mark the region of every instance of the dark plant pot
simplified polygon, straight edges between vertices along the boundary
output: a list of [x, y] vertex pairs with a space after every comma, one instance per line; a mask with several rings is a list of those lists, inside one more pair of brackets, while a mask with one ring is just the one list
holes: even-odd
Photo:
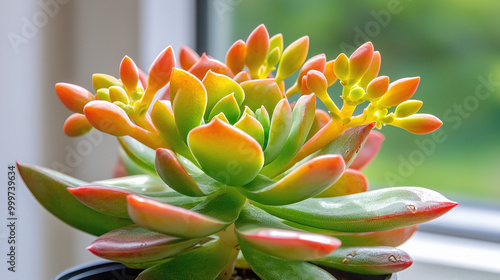
[[[142, 270], [132, 269], [128, 268], [121, 263], [102, 261], [79, 266], [66, 270], [57, 276], [52, 280], [134, 280]], [[343, 272], [336, 270], [325, 268], [328, 271], [334, 275], [337, 280], [397, 280], [397, 274], [373, 276], [356, 274]]]

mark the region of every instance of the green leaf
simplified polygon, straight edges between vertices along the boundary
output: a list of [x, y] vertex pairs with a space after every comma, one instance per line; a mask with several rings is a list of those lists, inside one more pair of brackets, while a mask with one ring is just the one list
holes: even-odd
[[131, 220], [118, 218], [106, 215], [96, 211], [86, 206], [80, 202], [72, 195], [67, 190], [67, 188], [74, 187], [87, 183], [58, 172], [40, 167], [18, 163], [18, 170], [26, 185], [35, 197], [47, 210], [60, 219], [71, 226], [94, 235], [101, 235], [111, 230], [132, 224]]
[[227, 119], [230, 124], [234, 124], [238, 119], [240, 115], [240, 110], [239, 105], [235, 97], [234, 92], [220, 99], [214, 106], [209, 115], [208, 119], [210, 120], [214, 118], [216, 116], [221, 113], [224, 113], [224, 115]]
[[174, 117], [171, 106], [170, 101], [166, 100], [159, 100], [155, 102], [155, 103], [151, 112], [151, 118], [159, 136], [176, 152], [194, 161], [194, 159], [189, 149], [184, 141], [181, 137], [177, 129]]
[[151, 267], [142, 272], [135, 280], [154, 280], [163, 279], [176, 280], [199, 279], [216, 279], [221, 272], [228, 261], [231, 254], [232, 248], [226, 246], [220, 241], [215, 240], [205, 244], [199, 248], [180, 255], [168, 262]]
[[275, 108], [278, 102], [284, 98], [284, 97], [277, 83], [272, 79], [259, 79], [255, 80], [251, 80], [247, 81], [241, 83], [241, 86], [245, 93], [245, 98], [241, 106], [247, 106], [253, 111], [255, 111], [263, 106], [265, 107], [267, 111], [272, 112]]
[[241, 186], [253, 180], [260, 170], [263, 164], [263, 154], [262, 149], [258, 142], [242, 131], [216, 118], [208, 124], [200, 126], [192, 130], [188, 137], [188, 143], [191, 150], [196, 159], [206, 174], [224, 184], [235, 186]]
[[313, 262], [320, 265], [354, 273], [374, 275], [391, 274], [408, 268], [413, 262], [410, 256], [405, 251], [390, 247], [347, 247], [345, 248], [340, 248], [333, 252], [329, 256], [313, 261]]
[[280, 180], [276, 182], [263, 176], [258, 176], [255, 180], [239, 189], [244, 194], [249, 198], [263, 204], [270, 205], [283, 205], [298, 202], [316, 195], [320, 193], [337, 181], [345, 170], [345, 164], [341, 156], [337, 155], [325, 155], [313, 159], [305, 163], [297, 168]]
[[277, 174], [295, 155], [303, 145], [313, 122], [315, 116], [316, 98], [314, 94], [306, 95], [300, 97], [295, 106], [292, 113], [292, 125], [286, 141], [277, 158], [262, 169], [261, 173], [271, 178], [277, 175]]
[[155, 151], [131, 137], [127, 136], [117, 137], [118, 140], [121, 146], [131, 160], [132, 160], [140, 167], [148, 171], [148, 173], [156, 175], [154, 164], [155, 160]]
[[119, 149], [118, 153], [119, 159], [123, 164], [128, 175], [136, 175], [151, 174], [151, 171], [146, 169], [142, 167], [137, 164], [130, 158], [122, 147], [119, 147]]
[[189, 210], [159, 202], [151, 199], [134, 195], [127, 196], [128, 204], [129, 214], [135, 223], [147, 229], [170, 235], [186, 238], [197, 238], [207, 236], [223, 229], [236, 220], [245, 200], [236, 190], [231, 190], [222, 194], [215, 194], [206, 198], [204, 202]]
[[254, 117], [249, 114], [245, 113], [244, 113], [242, 117], [234, 126], [235, 127], [242, 130], [253, 138], [259, 143], [261, 147], [263, 147], [265, 138], [264, 129], [261, 123]]
[[94, 254], [102, 258], [115, 261], [122, 262], [129, 264], [137, 264], [162, 260], [179, 254], [201, 242], [204, 238], [192, 239], [183, 239], [153, 232], [135, 225], [132, 225], [111, 231], [97, 238], [87, 249]]
[[270, 117], [268, 112], [263, 105], [261, 108], [256, 110], [255, 115], [256, 113], [256, 118], [260, 123], [262, 126], [264, 130], [264, 142], [262, 146], [265, 147], [266, 147], [268, 140], [269, 136], [270, 122]]
[[178, 132], [183, 140], [185, 140], [190, 130], [201, 124], [204, 116], [207, 104], [207, 93], [204, 86], [201, 81], [192, 74], [184, 70], [173, 68], [171, 76], [170, 91], [173, 111]]
[[394, 229], [419, 224], [437, 218], [450, 210], [457, 205], [439, 193], [428, 189], [416, 187], [398, 187], [382, 189], [339, 197], [323, 198], [313, 198], [290, 205], [282, 206], [275, 206], [259, 205], [257, 206], [278, 217], [313, 227], [346, 232], [368, 232]]
[[304, 261], [290, 261], [275, 257], [265, 253], [252, 247], [240, 238], [238, 238], [242, 252], [246, 260], [253, 270], [260, 278], [270, 280], [297, 279], [298, 276], [301, 279], [328, 280], [335, 280], [335, 278], [322, 269], [314, 265]]
[[288, 137], [292, 124], [292, 111], [289, 103], [287, 99], [282, 99], [276, 106], [272, 116], [269, 132], [269, 139], [266, 147], [264, 151], [265, 165], [266, 165], [276, 159], [280, 153]]

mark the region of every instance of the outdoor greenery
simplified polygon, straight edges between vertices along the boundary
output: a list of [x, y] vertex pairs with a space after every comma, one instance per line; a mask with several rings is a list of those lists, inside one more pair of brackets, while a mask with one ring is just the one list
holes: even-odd
[[251, 1], [232, 1], [234, 18], [233, 39], [239, 39], [260, 23], [265, 23], [271, 34], [282, 32], [287, 45], [289, 40], [308, 34], [311, 39], [311, 53], [325, 52], [327, 59], [334, 59], [339, 52], [349, 53], [366, 41], [372, 41], [378, 50], [383, 53], [381, 75], [391, 75], [391, 81], [404, 77], [420, 75], [421, 80], [417, 94], [426, 104], [423, 112], [434, 112], [444, 123], [442, 128], [433, 134], [416, 137], [398, 129], [387, 127], [382, 132], [387, 136], [380, 154], [365, 172], [373, 186], [412, 185], [430, 187], [449, 195], [500, 201], [500, 148], [498, 144], [500, 133], [500, 20], [498, 16], [500, 2], [493, 0], [469, 1], [419, 1], [397, 0], [365, 1], [340, 1], [322, 0], [316, 1], [282, 0], [270, 1], [255, 0]]

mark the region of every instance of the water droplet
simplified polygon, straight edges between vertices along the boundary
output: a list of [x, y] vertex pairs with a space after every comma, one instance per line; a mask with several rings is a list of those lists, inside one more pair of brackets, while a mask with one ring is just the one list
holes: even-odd
[[396, 263], [397, 261], [396, 257], [393, 255], [392, 254], [389, 258], [389, 259], [391, 262]]
[[417, 212], [417, 207], [414, 205], [407, 205], [406, 207], [409, 211], [413, 213]]

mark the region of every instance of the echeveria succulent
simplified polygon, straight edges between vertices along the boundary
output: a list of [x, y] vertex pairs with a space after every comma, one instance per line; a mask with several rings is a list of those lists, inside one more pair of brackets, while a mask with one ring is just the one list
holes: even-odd
[[[417, 134], [431, 133], [443, 123], [433, 115], [417, 113], [423, 102], [411, 99], [419, 83], [418, 77], [400, 79], [390, 83], [388, 76], [378, 76], [381, 58], [370, 42], [363, 44], [348, 58], [344, 53], [330, 61], [323, 53], [307, 59], [309, 39], [304, 36], [284, 48], [281, 33], [270, 38], [264, 25], [259, 25], [245, 41], [239, 39], [228, 50], [225, 63], [204, 54], [200, 56], [186, 46], [180, 50], [180, 62], [176, 64], [171, 46], [161, 52], [152, 64], [146, 76], [128, 56], [121, 61], [118, 78], [103, 74], [93, 74], [94, 94], [77, 85], [62, 83], [56, 84], [56, 91], [63, 104], [74, 113], [65, 121], [64, 130], [68, 136], [79, 136], [94, 128], [117, 137], [121, 147], [119, 163], [124, 169], [122, 177], [96, 182], [85, 182], [45, 168], [19, 164], [21, 175], [33, 194], [48, 210], [73, 227], [100, 236], [87, 249], [98, 256], [144, 270], [136, 279], [229, 279], [235, 266], [251, 269], [263, 279], [335, 279], [324, 267], [364, 274], [384, 274], [397, 272], [410, 266], [412, 261], [408, 254], [396, 248], [413, 234], [419, 224], [438, 217], [457, 205], [435, 191], [417, 187], [398, 187], [368, 191], [368, 183], [361, 171], [377, 153], [384, 138], [374, 127], [393, 125]], [[342, 87], [340, 108], [330, 97], [337, 81]], [[298, 71], [298, 77], [287, 89], [284, 80]], [[360, 115], [353, 115], [356, 107], [368, 103]], [[287, 98], [300, 93], [297, 102], [291, 103]], [[328, 111], [317, 109], [316, 102], [322, 102]]]

